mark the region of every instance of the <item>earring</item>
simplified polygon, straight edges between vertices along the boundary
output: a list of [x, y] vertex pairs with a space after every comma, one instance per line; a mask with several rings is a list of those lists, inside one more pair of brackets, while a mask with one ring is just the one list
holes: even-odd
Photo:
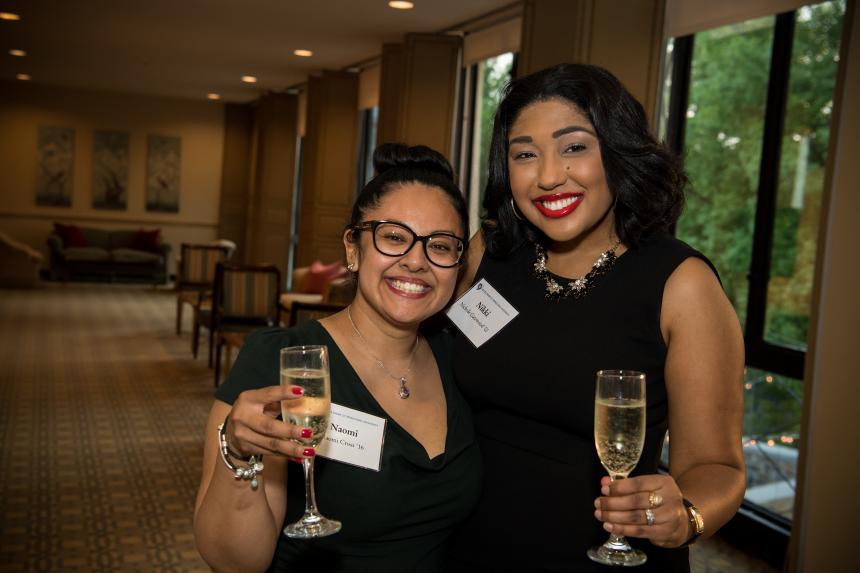
[[509, 199], [511, 208], [513, 213], [516, 218], [520, 220], [524, 220], [524, 219], [520, 214], [517, 208], [512, 196], [510, 196]]
[[351, 263], [348, 263], [347, 267], [346, 267], [349, 272], [354, 272], [355, 267], [354, 263], [350, 262]]

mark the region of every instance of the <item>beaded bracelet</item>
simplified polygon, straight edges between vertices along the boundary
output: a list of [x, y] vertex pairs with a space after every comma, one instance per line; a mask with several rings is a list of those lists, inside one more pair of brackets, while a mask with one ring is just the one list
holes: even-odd
[[[228, 446], [226, 436], [226, 428], [229, 417], [229, 415], [222, 424], [218, 426], [218, 434], [220, 446], [220, 453], [222, 461], [233, 474], [235, 479], [250, 480], [251, 489], [256, 490], [259, 484], [256, 476], [263, 471], [264, 467], [262, 460], [262, 456], [259, 456], [259, 462], [256, 455], [251, 455], [248, 459], [243, 459], [236, 455]], [[240, 467], [235, 464], [232, 459], [234, 457], [238, 458], [243, 462], [247, 463], [247, 467]]]

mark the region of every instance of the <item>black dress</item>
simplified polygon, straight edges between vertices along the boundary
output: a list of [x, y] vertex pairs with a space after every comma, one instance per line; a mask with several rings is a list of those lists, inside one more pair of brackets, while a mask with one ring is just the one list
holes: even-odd
[[[447, 334], [428, 334], [427, 338], [437, 362], [447, 403], [447, 435], [444, 453], [430, 460], [422, 445], [385, 413], [367, 389], [326, 330], [316, 320], [292, 329], [266, 329], [250, 336], [223, 386], [215, 394], [219, 400], [232, 404], [243, 390], [279, 384], [279, 351], [282, 347], [301, 344], [323, 344], [329, 347], [333, 402], [387, 419], [380, 472], [372, 471], [319, 457], [315, 463], [315, 483], [318, 506], [323, 515], [340, 520], [343, 524], [341, 532], [328, 537], [310, 541], [291, 540], [281, 535], [270, 571], [377, 572], [441, 572], [448, 542], [455, 525], [464, 520], [474, 506], [480, 490], [480, 463], [469, 409], [454, 383], [450, 368], [451, 340]], [[286, 524], [298, 521], [304, 509], [304, 480], [300, 464], [289, 463]]]
[[[668, 422], [668, 407], [663, 368], [667, 351], [660, 329], [662, 294], [666, 280], [682, 261], [691, 256], [704, 257], [687, 245], [667, 235], [659, 235], [620, 255], [615, 265], [582, 299], [547, 300], [544, 283], [534, 276], [535, 251], [532, 245], [523, 245], [503, 261], [485, 254], [474, 280], [486, 279], [520, 314], [477, 350], [459, 331], [455, 340], [454, 372], [461, 391], [471, 405], [484, 465], [483, 491], [477, 509], [456, 535], [449, 570], [497, 571], [608, 571], [607, 567], [588, 560], [586, 550], [607, 540], [608, 534], [593, 514], [600, 480], [606, 474], [596, 455], [593, 436], [595, 372], [602, 369], [627, 369], [646, 373], [647, 427], [643, 455], [632, 475], [656, 473]], [[645, 550], [649, 561], [636, 572], [689, 571], [688, 549], [660, 549], [645, 540], [630, 539], [632, 544]]]

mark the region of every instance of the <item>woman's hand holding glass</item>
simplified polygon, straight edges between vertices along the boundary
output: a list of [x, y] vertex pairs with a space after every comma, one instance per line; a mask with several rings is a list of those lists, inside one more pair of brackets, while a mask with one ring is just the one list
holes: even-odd
[[[683, 496], [676, 482], [671, 476], [654, 474], [613, 481], [608, 477], [601, 478], [601, 496], [595, 500], [595, 517], [604, 523], [605, 530], [618, 536], [648, 538], [654, 545], [670, 548], [677, 547], [685, 543], [691, 534], [688, 516], [682, 500]], [[649, 514], [652, 520], [649, 525]]]
[[231, 409], [226, 430], [227, 442], [231, 450], [238, 455], [244, 457], [252, 455], [278, 455], [290, 458], [305, 458], [315, 454], [312, 448], [307, 448], [296, 441], [311, 435], [311, 429], [284, 423], [277, 418], [281, 413], [281, 402], [300, 399], [304, 391], [296, 386], [273, 386], [254, 390], [249, 390], [241, 393]]
[[[646, 425], [646, 396], [645, 375], [640, 372], [621, 370], [602, 370], [597, 373], [595, 397], [594, 434], [596, 450], [602, 464], [609, 473], [612, 482], [623, 481], [638, 463], [643, 448]], [[587, 552], [590, 559], [603, 564], [618, 566], [636, 566], [644, 564], [648, 556], [640, 550], [632, 548], [620, 532], [610, 530], [610, 537], [603, 545], [590, 548]], [[653, 520], [653, 515], [649, 513], [647, 519], [650, 524]]]

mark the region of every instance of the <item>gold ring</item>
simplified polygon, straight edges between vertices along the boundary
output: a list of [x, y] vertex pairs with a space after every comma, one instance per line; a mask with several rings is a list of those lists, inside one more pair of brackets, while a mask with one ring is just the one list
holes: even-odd
[[655, 522], [655, 518], [653, 510], [649, 508], [645, 510], [646, 522], [648, 526], [652, 526]]
[[659, 493], [652, 491], [649, 495], [649, 508], [653, 509], [662, 505], [663, 501], [662, 497]]

